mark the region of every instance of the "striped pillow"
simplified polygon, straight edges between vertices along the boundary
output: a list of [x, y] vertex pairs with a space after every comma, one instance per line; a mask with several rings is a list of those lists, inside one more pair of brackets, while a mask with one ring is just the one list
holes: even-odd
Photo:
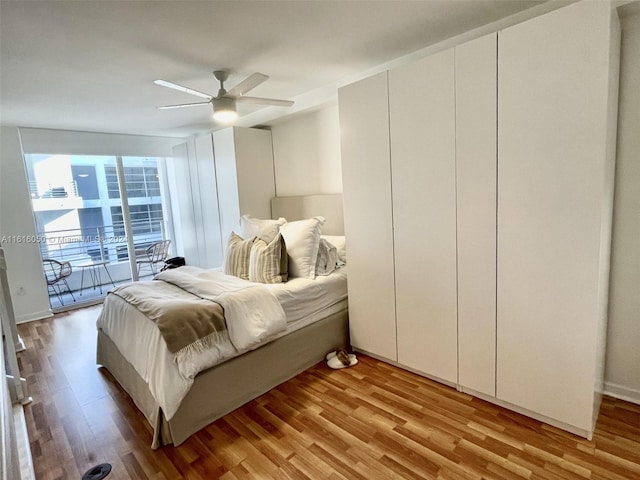
[[268, 244], [260, 238], [256, 239], [251, 248], [249, 264], [249, 280], [254, 282], [267, 283], [279, 283], [286, 282], [288, 278], [288, 260], [285, 243], [282, 236], [279, 232], [272, 241]]
[[247, 280], [249, 280], [249, 259], [252, 246], [256, 238], [254, 237], [245, 240], [238, 235], [232, 232], [228, 241], [224, 265], [224, 274], [231, 275]]

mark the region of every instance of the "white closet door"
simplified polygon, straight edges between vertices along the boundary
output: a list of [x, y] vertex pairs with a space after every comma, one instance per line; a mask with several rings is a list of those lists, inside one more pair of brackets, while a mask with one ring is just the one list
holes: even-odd
[[385, 72], [339, 89], [339, 103], [345, 232], [347, 238], [349, 279], [348, 284], [350, 328], [351, 343], [354, 347], [394, 361], [397, 359], [395, 309], [389, 140], [388, 87], [387, 73]]
[[232, 127], [213, 132], [213, 138], [216, 178], [216, 183], [219, 200], [218, 204], [222, 245], [225, 252], [230, 235], [232, 231], [238, 232], [239, 224], [240, 210], [238, 180], [238, 172], [236, 158], [235, 129]]
[[240, 216], [248, 214], [258, 218], [267, 219], [271, 217], [270, 202], [275, 193], [275, 185], [271, 131], [242, 127], [230, 127], [213, 132], [213, 139], [217, 188], [218, 192], [221, 231], [223, 246], [225, 250], [231, 231], [238, 232]]
[[496, 273], [496, 237], [497, 99], [497, 35], [495, 33], [455, 47], [457, 216], [458, 274], [458, 320], [459, 376], [458, 381], [461, 386], [495, 397]]
[[391, 71], [389, 84], [395, 264], [396, 268], [396, 305], [399, 363], [450, 383], [457, 382], [456, 256], [455, 132], [454, 73], [454, 50], [450, 49], [409, 65]]
[[223, 246], [220, 231], [220, 221], [218, 203], [218, 195], [216, 183], [215, 166], [213, 150], [212, 135], [208, 133], [195, 138], [195, 148], [197, 171], [197, 177], [191, 180], [198, 182], [200, 197], [200, 218], [196, 219], [196, 225], [200, 225], [203, 231], [199, 266], [206, 268], [215, 268], [223, 265]]
[[497, 394], [499, 398], [582, 429], [591, 430], [594, 399], [594, 380], [600, 319], [598, 305], [599, 281], [600, 254], [605, 208], [609, 201], [605, 179], [607, 148], [607, 105], [611, 16], [606, 2], [580, 2], [504, 30], [499, 36], [499, 115], [497, 351]]
[[174, 247], [178, 255], [184, 256], [188, 265], [199, 265], [200, 261], [198, 244], [195, 229], [195, 218], [193, 206], [193, 199], [189, 196], [192, 192], [189, 168], [189, 160], [188, 145], [186, 142], [173, 146], [172, 151], [172, 157], [167, 160], [168, 179], [172, 196], [176, 195], [171, 203], [174, 226], [175, 242]]

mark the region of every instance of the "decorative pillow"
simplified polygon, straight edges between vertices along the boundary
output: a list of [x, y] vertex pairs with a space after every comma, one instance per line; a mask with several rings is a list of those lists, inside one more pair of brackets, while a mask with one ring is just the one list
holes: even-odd
[[286, 218], [281, 217], [277, 220], [268, 220], [258, 219], [248, 215], [243, 215], [240, 219], [240, 233], [243, 238], [259, 237], [268, 244], [275, 238], [279, 231], [279, 228], [286, 223]]
[[249, 265], [251, 249], [256, 237], [252, 237], [245, 240], [234, 232], [232, 232], [228, 240], [224, 264], [224, 274], [231, 275], [247, 280], [249, 279]]
[[321, 238], [325, 239], [336, 247], [339, 258], [342, 265], [346, 264], [346, 236], [322, 235]]
[[282, 236], [279, 232], [274, 239], [268, 244], [260, 238], [256, 239], [251, 248], [249, 263], [249, 280], [253, 282], [268, 283], [281, 283], [287, 281], [288, 273], [288, 263], [286, 246]]
[[289, 257], [289, 277], [315, 278], [315, 268], [317, 257], [322, 226], [326, 218], [318, 216], [309, 219], [291, 222], [286, 223], [280, 227], [280, 231], [284, 239]]
[[315, 270], [316, 275], [327, 275], [333, 272], [339, 265], [340, 260], [338, 254], [337, 248], [327, 240], [321, 237], [319, 243], [318, 253]]

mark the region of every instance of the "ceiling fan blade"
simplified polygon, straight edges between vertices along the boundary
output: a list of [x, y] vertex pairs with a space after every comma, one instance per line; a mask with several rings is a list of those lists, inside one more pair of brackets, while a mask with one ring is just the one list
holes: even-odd
[[173, 109], [180, 108], [197, 106], [208, 105], [211, 103], [209, 102], [196, 102], [198, 103], [194, 103], [180, 104], [175, 105], [161, 106], [157, 108], [159, 109]]
[[276, 106], [289, 107], [293, 105], [294, 101], [265, 98], [245, 96], [241, 96], [236, 99], [237, 102], [247, 103], [251, 104]]
[[157, 85], [166, 87], [201, 97], [201, 98], [205, 98], [209, 100], [214, 97], [205, 93], [201, 92], [170, 82], [162, 80], [156, 80], [153, 82]]
[[267, 80], [269, 76], [259, 73], [254, 73], [228, 91], [225, 96], [236, 97], [241, 97], [245, 93]]

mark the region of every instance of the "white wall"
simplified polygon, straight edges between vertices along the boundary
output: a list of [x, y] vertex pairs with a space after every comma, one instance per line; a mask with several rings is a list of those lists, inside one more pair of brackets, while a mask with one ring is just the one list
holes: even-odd
[[4, 236], [3, 246], [5, 250], [10, 291], [17, 323], [46, 317], [51, 315], [47, 288], [42, 268], [38, 244], [34, 242], [18, 242], [19, 239], [36, 238], [35, 222], [32, 214], [27, 180], [20, 140], [19, 129], [12, 127], [1, 127], [0, 132], [0, 241]]
[[608, 336], [605, 378], [605, 392], [640, 403], [640, 87], [640, 12], [621, 18], [622, 38], [619, 103], [617, 159], [614, 207]]
[[31, 128], [19, 128], [24, 153], [49, 153], [89, 155], [151, 156], [167, 157], [172, 155], [172, 146], [185, 141], [179, 138], [161, 137], [115, 134]]
[[271, 125], [273, 146], [277, 196], [301, 195], [305, 194], [342, 193], [342, 182], [338, 106], [330, 106], [291, 118]]

